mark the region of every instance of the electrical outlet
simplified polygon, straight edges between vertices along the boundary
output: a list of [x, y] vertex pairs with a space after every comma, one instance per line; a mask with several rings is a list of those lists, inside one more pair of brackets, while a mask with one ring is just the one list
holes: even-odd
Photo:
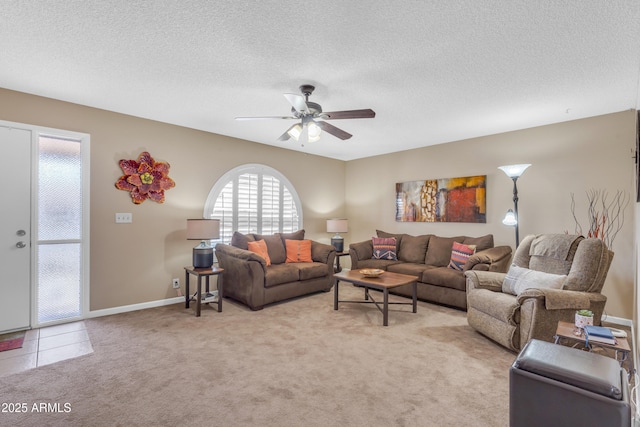
[[132, 213], [115, 213], [115, 222], [118, 223], [132, 223]]
[[180, 282], [179, 278], [173, 278], [172, 281], [172, 285], [174, 289], [176, 289], [180, 288]]

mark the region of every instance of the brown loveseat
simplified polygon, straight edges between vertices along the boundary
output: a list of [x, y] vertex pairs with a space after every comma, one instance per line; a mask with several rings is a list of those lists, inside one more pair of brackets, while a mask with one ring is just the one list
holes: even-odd
[[[311, 258], [313, 262], [285, 262], [287, 258], [285, 240], [304, 240], [304, 229], [288, 234], [263, 235], [234, 233], [230, 245], [219, 243], [215, 248], [219, 266], [224, 269], [222, 275], [224, 295], [247, 305], [253, 310], [260, 310], [267, 304], [320, 291], [329, 291], [333, 285], [335, 250], [333, 246], [311, 241]], [[268, 267], [264, 258], [248, 250], [248, 242], [265, 240], [271, 263]]]
[[[450, 237], [440, 237], [433, 235], [424, 235], [414, 236], [406, 234], [392, 234], [377, 230], [378, 237], [394, 237], [396, 241], [396, 252], [397, 260], [373, 259], [373, 244], [371, 240], [350, 244], [349, 249], [352, 270], [367, 268], [377, 268], [392, 272], [418, 276], [417, 291], [419, 299], [455, 307], [466, 310], [467, 306], [465, 271], [469, 270], [480, 271], [505, 272], [509, 269], [512, 252], [511, 246], [494, 246], [493, 235], [488, 235], [476, 238], [464, 236]], [[476, 246], [476, 253], [470, 256], [461, 271], [449, 267], [454, 242]], [[400, 287], [391, 292], [411, 297], [411, 289], [407, 287]]]

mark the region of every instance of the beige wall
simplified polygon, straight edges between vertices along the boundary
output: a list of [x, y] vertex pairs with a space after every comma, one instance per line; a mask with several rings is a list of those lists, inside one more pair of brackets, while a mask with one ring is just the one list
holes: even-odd
[[[632, 199], [626, 211], [624, 228], [617, 236], [612, 249], [616, 253], [603, 291], [609, 299], [605, 310], [611, 316], [632, 319], [634, 314], [634, 279], [636, 264], [634, 252], [635, 194], [634, 161], [636, 122], [636, 111], [626, 111], [614, 114], [461, 141], [348, 162], [346, 174], [346, 199], [350, 230], [346, 236], [346, 243], [369, 239], [377, 229], [414, 234], [434, 234], [442, 236], [493, 234], [497, 245], [504, 244], [515, 246], [514, 229], [500, 223], [507, 209], [513, 208], [512, 195], [513, 183], [497, 166], [520, 163], [532, 163], [518, 181], [521, 240], [526, 234], [575, 232], [570, 206], [570, 194], [574, 192], [582, 225], [586, 226], [586, 190], [603, 188], [613, 195], [618, 190], [626, 191]], [[427, 223], [395, 223], [395, 182], [465, 176], [487, 174], [487, 224]]]
[[[91, 245], [90, 310], [98, 310], [163, 299], [177, 295], [171, 287], [171, 278], [178, 277], [184, 282], [183, 266], [191, 264], [191, 248], [198, 242], [186, 241], [186, 219], [201, 217], [206, 198], [216, 180], [228, 170], [245, 163], [262, 163], [277, 169], [289, 179], [299, 193], [303, 207], [304, 226], [308, 237], [329, 243], [330, 235], [326, 233], [325, 218], [344, 214], [345, 162], [262, 145], [227, 137], [11, 91], [0, 89], [0, 120], [88, 133], [91, 137]], [[169, 175], [176, 183], [176, 187], [166, 192], [165, 204], [148, 201], [134, 206], [127, 192], [118, 190], [113, 186], [122, 173], [117, 163], [121, 159], [136, 159], [141, 151], [149, 151], [156, 160], [169, 162], [171, 166]], [[115, 212], [133, 212], [133, 224], [114, 224]]]
[[[190, 264], [192, 242], [185, 240], [185, 218], [200, 217], [208, 193], [217, 179], [228, 170], [243, 163], [264, 163], [280, 171], [293, 183], [301, 198], [307, 237], [329, 243], [330, 236], [325, 232], [325, 218], [346, 215], [350, 220], [346, 243], [368, 239], [378, 229], [416, 234], [432, 233], [444, 236], [494, 234], [496, 243], [514, 245], [514, 231], [500, 222], [506, 210], [512, 206], [512, 183], [496, 166], [517, 163], [533, 163], [519, 181], [520, 234], [574, 231], [574, 224], [570, 212], [570, 192], [577, 194], [578, 212], [586, 212], [584, 192], [592, 188], [603, 188], [612, 193], [619, 189], [635, 194], [633, 153], [635, 146], [635, 112], [629, 111], [604, 116], [473, 139], [348, 162], [338, 161], [54, 100], [0, 89], [0, 119], [91, 134], [91, 311], [157, 300], [175, 296], [170, 284], [172, 276], [184, 280], [182, 266]], [[410, 180], [487, 174], [487, 224], [416, 224], [395, 222], [395, 183]], [[176, 182], [176, 187], [168, 191], [164, 205], [149, 201], [134, 206], [126, 192], [115, 189], [114, 183], [121, 174], [118, 160], [135, 158], [146, 149], [157, 159], [171, 163], [170, 175]], [[607, 313], [613, 316], [631, 319], [633, 314], [635, 258], [634, 253], [634, 200], [626, 211], [626, 222], [613, 247], [616, 254], [604, 291], [608, 298]], [[114, 212], [133, 212], [133, 224], [115, 225]]]

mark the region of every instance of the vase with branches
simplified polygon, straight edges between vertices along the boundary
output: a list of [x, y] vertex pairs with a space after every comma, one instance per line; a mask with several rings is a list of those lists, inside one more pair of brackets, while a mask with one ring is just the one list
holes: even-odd
[[[624, 225], [625, 217], [625, 211], [630, 201], [629, 195], [625, 192], [620, 190], [616, 191], [615, 195], [611, 198], [607, 190], [597, 189], [591, 189], [586, 192], [588, 203], [587, 210], [588, 230], [585, 237], [594, 238], [598, 238], [604, 241], [607, 247], [611, 248], [617, 235]], [[583, 235], [583, 229], [577, 217], [575, 209], [576, 208], [575, 197], [571, 192], [571, 210], [575, 223], [575, 234]]]

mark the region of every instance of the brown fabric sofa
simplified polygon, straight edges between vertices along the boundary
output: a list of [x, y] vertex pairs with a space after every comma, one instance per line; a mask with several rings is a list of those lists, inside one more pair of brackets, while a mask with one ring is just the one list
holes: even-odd
[[[224, 269], [220, 278], [223, 282], [224, 296], [234, 299], [248, 306], [253, 310], [259, 310], [268, 304], [320, 291], [329, 291], [333, 285], [335, 250], [333, 246], [311, 241], [311, 254], [313, 263], [286, 263], [285, 239], [304, 240], [304, 229], [290, 234], [277, 233], [273, 235], [242, 234], [235, 231], [230, 245], [220, 243], [216, 245], [216, 255], [220, 267]], [[265, 259], [248, 250], [248, 242], [262, 240], [266, 242], [271, 265], [267, 266]]]
[[[448, 237], [441, 237], [433, 235], [424, 235], [414, 236], [406, 234], [392, 234], [377, 230], [378, 237], [396, 237], [397, 260], [387, 260], [373, 259], [373, 245], [371, 240], [350, 244], [349, 249], [352, 270], [367, 268], [379, 268], [387, 271], [418, 276], [417, 291], [419, 299], [459, 308], [466, 310], [467, 306], [465, 271], [471, 270], [480, 271], [506, 272], [510, 265], [512, 250], [509, 246], [494, 247], [493, 236], [489, 235], [475, 238], [466, 236]], [[470, 245], [476, 245], [476, 253], [469, 258], [464, 266], [463, 272], [448, 267], [454, 242]], [[411, 287], [400, 287], [393, 290], [393, 293], [411, 297]]]

